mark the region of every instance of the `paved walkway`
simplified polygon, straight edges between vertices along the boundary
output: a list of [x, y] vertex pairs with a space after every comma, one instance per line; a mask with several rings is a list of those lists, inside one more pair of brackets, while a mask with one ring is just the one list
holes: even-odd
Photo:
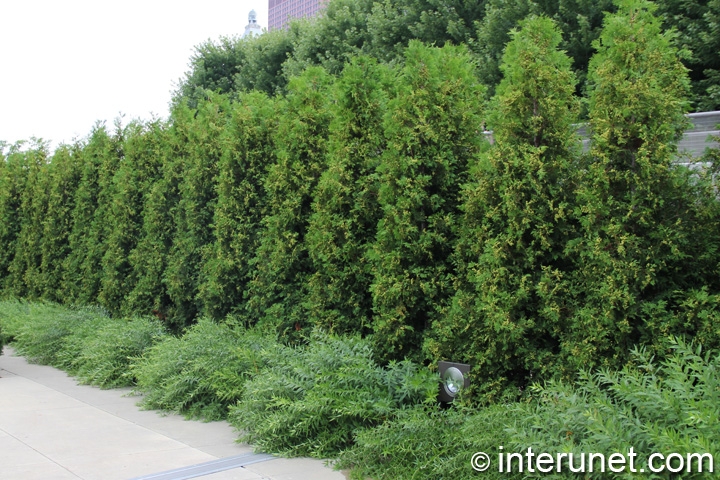
[[12, 356], [12, 350], [8, 346], [0, 357], [0, 476], [3, 480], [66, 479], [126, 480], [131, 479], [177, 480], [188, 478], [200, 478], [204, 480], [255, 480], [344, 480], [346, 476], [313, 459], [282, 459], [254, 453], [249, 445], [235, 443], [236, 434], [226, 421], [206, 423], [186, 420], [176, 415], [161, 415], [153, 411], [142, 411], [136, 405], [137, 397], [125, 396], [130, 389], [102, 390], [94, 387], [79, 385], [63, 372], [51, 367], [28, 364], [23, 357]]

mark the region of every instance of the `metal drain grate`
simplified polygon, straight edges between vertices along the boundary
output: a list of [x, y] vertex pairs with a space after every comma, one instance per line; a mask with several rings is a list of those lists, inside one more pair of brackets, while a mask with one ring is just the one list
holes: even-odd
[[224, 458], [208, 462], [158, 473], [137, 477], [131, 480], [181, 480], [194, 478], [214, 473], [241, 467], [273, 459], [273, 455], [248, 453], [231, 457]]

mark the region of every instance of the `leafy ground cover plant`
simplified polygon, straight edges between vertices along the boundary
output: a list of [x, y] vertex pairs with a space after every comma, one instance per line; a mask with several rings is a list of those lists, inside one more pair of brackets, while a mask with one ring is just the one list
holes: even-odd
[[[86, 334], [77, 339], [77, 348], [65, 350], [59, 355], [64, 364], [68, 366], [66, 370], [81, 382], [105, 388], [113, 388], [131, 386], [136, 382], [129, 366], [133, 360], [142, 356], [145, 350], [168, 336], [167, 332], [159, 320], [151, 317], [127, 319], [109, 319], [96, 327], [91, 334]], [[75, 335], [70, 335], [69, 341], [75, 340]]]
[[83, 308], [69, 308], [52, 303], [38, 302], [32, 303], [14, 300], [0, 301], [0, 321], [6, 338], [11, 339], [18, 354], [24, 356], [31, 362], [55, 366], [60, 368], [68, 367], [63, 361], [62, 357], [70, 358], [71, 353], [64, 351], [76, 347], [75, 342], [68, 342], [68, 337], [72, 335], [76, 340], [93, 331], [101, 322], [109, 319], [106, 313], [99, 309], [89, 307]]
[[271, 345], [275, 340], [258, 332], [238, 329], [203, 318], [187, 330], [182, 337], [169, 336], [149, 349], [143, 357], [137, 359], [131, 366], [131, 373], [137, 380], [137, 392], [145, 395], [139, 404], [146, 408], [177, 412], [189, 418], [197, 418], [210, 421], [224, 419], [229, 406], [238, 400], [244, 380], [260, 370], [259, 356], [264, 347]]
[[112, 319], [102, 309], [88, 308], [74, 309], [51, 303], [32, 303], [9, 300], [0, 302], [0, 323], [5, 333], [4, 337], [12, 340], [17, 353], [36, 363], [51, 365], [63, 369], [83, 382], [105, 388], [112, 388], [132, 385], [135, 379], [128, 370], [132, 358], [140, 357], [146, 349], [167, 335], [162, 323], [155, 318]]
[[670, 352], [664, 361], [658, 362], [643, 349], [632, 350], [633, 363], [620, 371], [602, 370], [581, 373], [575, 383], [555, 382], [533, 386], [530, 401], [494, 405], [480, 409], [457, 408], [443, 411], [432, 408], [418, 407], [402, 411], [381, 425], [358, 432], [353, 446], [340, 454], [338, 467], [353, 469], [353, 478], [398, 479], [474, 479], [480, 475], [471, 468], [470, 461], [473, 452], [487, 452], [494, 463], [482, 478], [580, 478], [565, 462], [560, 472], [518, 471], [517, 464], [512, 472], [499, 472], [497, 460], [500, 445], [507, 452], [525, 453], [530, 446], [534, 452], [579, 454], [602, 453], [607, 458], [614, 453], [628, 454], [630, 446], [637, 455], [635, 460], [636, 472], [585, 471], [583, 478], [594, 479], [611, 478], [709, 478], [709, 459], [704, 459], [702, 472], [697, 459], [693, 460], [691, 471], [673, 472], [639, 472], [651, 453], [678, 454], [684, 458], [689, 454], [712, 454], [715, 465], [720, 451], [715, 440], [720, 436], [720, 391], [718, 379], [720, 356], [717, 351], [703, 352], [702, 348], [676, 338], [669, 340]]
[[[377, 480], [389, 479], [398, 480], [425, 479], [474, 479], [481, 475], [470, 467], [470, 458], [475, 451], [496, 452], [498, 445], [506, 445], [510, 439], [505, 428], [517, 416], [522, 417], [527, 404], [516, 403], [508, 405], [494, 405], [478, 411], [461, 408], [440, 410], [435, 407], [420, 406], [400, 411], [396, 417], [375, 428], [365, 429], [358, 433], [353, 447], [342, 452], [339, 456], [337, 468], [351, 468], [351, 478], [361, 480], [370, 477]], [[482, 473], [482, 478], [495, 479], [512, 477], [492, 469]]]
[[[527, 417], [523, 425], [508, 429], [518, 448], [537, 447], [545, 451], [621, 453], [625, 454], [632, 447], [638, 455], [634, 465], [646, 465], [650, 454], [657, 452], [665, 454], [676, 453], [686, 458], [688, 454], [711, 454], [717, 461], [720, 453], [716, 440], [720, 435], [720, 391], [718, 379], [720, 356], [717, 352], [703, 352], [701, 347], [689, 344], [680, 339], [671, 339], [671, 352], [667, 359], [659, 363], [643, 349], [633, 349], [633, 363], [617, 373], [604, 369], [593, 373], [582, 372], [575, 386], [555, 382], [535, 389], [538, 400], [536, 408]], [[697, 462], [689, 471], [685, 466], [680, 477], [668, 472], [645, 478], [708, 478], [709, 463], [705, 460], [703, 471], [699, 471]], [[637, 474], [626, 471], [616, 478], [637, 478]], [[595, 472], [586, 478], [606, 478], [606, 474]]]
[[356, 338], [342, 338], [315, 332], [308, 345], [297, 347], [276, 346], [261, 353], [264, 369], [245, 384], [241, 401], [230, 409], [229, 421], [242, 432], [241, 440], [255, 444], [260, 450], [295, 456], [306, 455], [324, 458], [334, 456], [352, 444], [354, 434], [361, 429], [380, 424], [386, 419], [394, 417], [403, 407], [434, 400], [437, 390], [437, 381], [429, 371], [409, 361], [394, 362], [385, 367], [379, 366], [373, 359], [374, 354], [369, 341]]

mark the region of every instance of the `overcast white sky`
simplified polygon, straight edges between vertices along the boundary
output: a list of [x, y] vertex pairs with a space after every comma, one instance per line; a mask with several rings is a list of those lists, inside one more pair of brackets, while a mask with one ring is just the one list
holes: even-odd
[[178, 81], [188, 69], [188, 62], [195, 46], [207, 40], [242, 34], [252, 8], [258, 13], [258, 22], [264, 29], [267, 25], [267, 0], [204, 0], [200, 1], [132, 0], [0, 0], [0, 140], [12, 143], [35, 136], [52, 142], [52, 146], [87, 136], [97, 120], [106, 120], [109, 127], [122, 112], [125, 125], [132, 118], [150, 119], [152, 115], [166, 118], [171, 94]]

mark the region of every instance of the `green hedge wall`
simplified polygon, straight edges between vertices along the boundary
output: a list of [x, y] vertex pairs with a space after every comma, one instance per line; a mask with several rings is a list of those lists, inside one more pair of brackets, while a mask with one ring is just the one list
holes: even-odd
[[[455, 359], [472, 363], [478, 401], [515, 395], [537, 378], [571, 377], [582, 366], [623, 366], [633, 345], [643, 345], [662, 357], [670, 336], [700, 337], [708, 345], [720, 344], [714, 321], [719, 305], [720, 209], [713, 176], [674, 166], [675, 142], [685, 127], [689, 83], [670, 35], [663, 33], [651, 2], [625, 0], [606, 19], [587, 78], [592, 148], [583, 154], [573, 128], [580, 110], [572, 67], [554, 22], [544, 17], [528, 16], [513, 33], [502, 60], [503, 79], [491, 99], [477, 77], [479, 67], [465, 45], [434, 47], [412, 41], [398, 64], [382, 64], [367, 57], [353, 57], [337, 77], [316, 66], [291, 79], [282, 95], [247, 92], [231, 96], [197, 90], [196, 108], [178, 102], [169, 119], [94, 128], [88, 137], [51, 152], [43, 142], [2, 146], [0, 168], [0, 294], [104, 307], [114, 316], [153, 315], [176, 332], [194, 324], [200, 314], [217, 319], [229, 315], [244, 325], [264, 324], [288, 343], [304, 344], [313, 328], [370, 337], [379, 361]], [[494, 145], [487, 142], [483, 129], [494, 129]]]

